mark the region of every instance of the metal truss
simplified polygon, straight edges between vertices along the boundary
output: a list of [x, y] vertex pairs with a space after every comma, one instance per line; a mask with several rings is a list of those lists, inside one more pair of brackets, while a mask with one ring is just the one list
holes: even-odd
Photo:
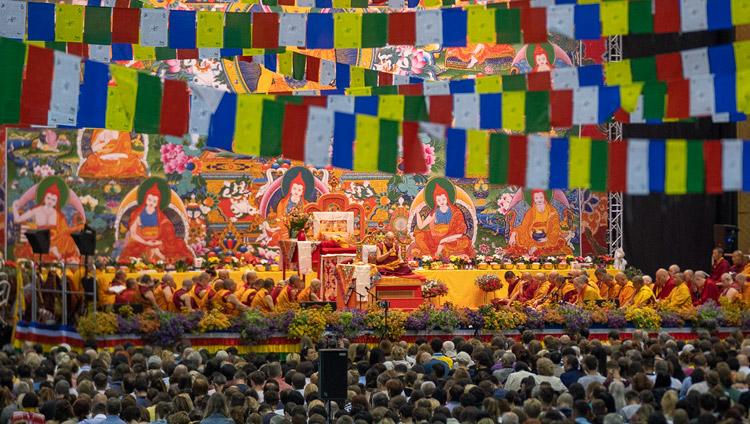
[[[608, 198], [608, 236], [609, 256], [614, 257], [615, 250], [623, 247], [623, 193], [609, 193]], [[622, 60], [622, 36], [619, 35], [608, 38], [608, 56], [607, 60], [611, 62]], [[608, 124], [607, 133], [610, 141], [618, 142], [623, 139], [622, 132], [622, 123], [616, 122], [612, 122]]]

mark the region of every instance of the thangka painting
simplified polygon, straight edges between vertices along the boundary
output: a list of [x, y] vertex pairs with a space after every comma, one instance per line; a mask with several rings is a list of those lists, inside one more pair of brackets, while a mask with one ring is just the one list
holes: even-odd
[[97, 255], [113, 263], [135, 257], [148, 261], [172, 262], [193, 257], [205, 257], [211, 252], [277, 260], [279, 241], [289, 237], [284, 222], [285, 215], [298, 208], [310, 213], [318, 211], [354, 211], [355, 229], [352, 239], [355, 243], [369, 234], [392, 230], [410, 242], [407, 253], [412, 256], [509, 253], [534, 256], [572, 254], [594, 252], [597, 245], [606, 247], [606, 240], [596, 237], [606, 230], [606, 195], [576, 190], [525, 191], [514, 187], [490, 187], [485, 179], [444, 179], [445, 143], [421, 133], [429, 174], [423, 175], [360, 173], [336, 169], [315, 169], [281, 158], [257, 159], [204, 149], [204, 140], [88, 130], [11, 129], [7, 130], [7, 204], [11, 205], [7, 218], [8, 256], [27, 257], [33, 256], [25, 234], [27, 230], [49, 228], [51, 233], [51, 249], [45, 260], [78, 259], [78, 251], [70, 234], [88, 224], [97, 232]]

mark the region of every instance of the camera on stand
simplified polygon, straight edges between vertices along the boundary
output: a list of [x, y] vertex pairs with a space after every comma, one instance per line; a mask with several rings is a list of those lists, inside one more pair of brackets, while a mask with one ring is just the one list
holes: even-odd
[[379, 300], [378, 305], [380, 308], [384, 308], [386, 309], [390, 307], [390, 302], [388, 301], [380, 301]]

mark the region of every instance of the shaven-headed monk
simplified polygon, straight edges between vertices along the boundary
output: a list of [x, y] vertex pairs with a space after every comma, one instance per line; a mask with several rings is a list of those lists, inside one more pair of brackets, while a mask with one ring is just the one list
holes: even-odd
[[168, 311], [179, 312], [173, 309], [173, 304], [171, 301], [176, 284], [175, 284], [173, 276], [169, 274], [165, 274], [162, 278], [161, 282], [154, 287], [153, 292], [154, 296], [158, 304], [162, 310]]
[[172, 303], [177, 311], [180, 312], [184, 309], [188, 311], [191, 311], [195, 309], [198, 309], [198, 305], [195, 300], [191, 297], [189, 292], [192, 288], [194, 284], [191, 279], [185, 279], [182, 284], [181, 288], [175, 291], [172, 297]]
[[272, 279], [266, 279], [264, 282], [262, 287], [254, 297], [250, 306], [259, 308], [262, 312], [272, 312], [274, 307], [273, 299], [270, 294], [270, 290], [274, 288], [274, 283]]
[[[525, 301], [525, 304], [530, 305], [534, 304], [547, 294], [551, 286], [550, 280], [548, 282], [548, 277], [543, 273], [537, 273], [534, 277], [536, 287], [532, 288], [532, 287], [526, 288], [531, 290], [530, 294], [531, 298]], [[551, 277], [554, 272], [556, 275], [556, 271], [552, 271], [549, 276]]]
[[523, 272], [520, 279], [517, 283], [512, 295], [511, 294], [508, 300], [508, 303], [511, 303], [515, 301], [520, 301], [527, 287], [533, 284], [533, 279], [532, 274], [528, 272]]
[[576, 303], [580, 306], [584, 306], [586, 302], [590, 301], [601, 300], [601, 296], [595, 284], [588, 281], [586, 277], [580, 276], [573, 279], [573, 284], [576, 289], [578, 293], [578, 298]]
[[282, 290], [279, 294], [276, 299], [276, 305], [282, 306], [291, 303], [295, 303], [297, 294], [301, 289], [303, 282], [301, 278], [296, 275], [292, 275], [289, 279], [287, 285]]
[[668, 297], [662, 301], [667, 305], [677, 311], [687, 310], [693, 307], [692, 297], [689, 289], [684, 282], [684, 274], [677, 272], [674, 277], [675, 286]]
[[264, 280], [257, 279], [256, 275], [256, 279], [249, 284], [248, 288], [244, 292], [240, 298], [240, 301], [244, 304], [250, 306], [254, 297], [262, 287]]
[[212, 302], [213, 304], [222, 309], [225, 314], [232, 315], [237, 315], [241, 312], [250, 308], [246, 305], [242, 304], [234, 293], [238, 284], [231, 279], [225, 279], [222, 284], [224, 288], [216, 293]]
[[675, 287], [675, 283], [673, 279], [669, 277], [668, 271], [662, 268], [658, 270], [655, 275], [655, 280], [653, 286], [653, 290], [655, 295], [658, 299], [663, 300], [667, 298]]
[[642, 276], [634, 276], [632, 279], [632, 283], [635, 290], [634, 296], [628, 301], [621, 305], [621, 308], [635, 307], [637, 308], [649, 306], [656, 302], [655, 296], [650, 287], [646, 285]]
[[618, 273], [615, 277], [616, 286], [618, 287], [618, 300], [620, 305], [624, 305], [631, 300], [635, 293], [635, 289], [633, 283], [627, 279], [627, 276], [623, 273]]
[[319, 279], [313, 279], [310, 284], [310, 286], [305, 288], [301, 290], [297, 296], [298, 301], [301, 302], [320, 301], [319, 295], [322, 283]]

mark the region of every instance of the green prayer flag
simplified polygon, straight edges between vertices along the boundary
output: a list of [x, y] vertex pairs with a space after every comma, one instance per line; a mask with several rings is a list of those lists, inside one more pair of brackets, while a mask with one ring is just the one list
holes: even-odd
[[263, 100], [263, 106], [261, 136], [260, 155], [265, 157], [280, 156], [282, 152], [281, 143], [283, 125], [285, 113], [285, 107], [283, 103], [267, 100]]
[[294, 80], [300, 81], [305, 78], [306, 56], [297, 52], [293, 52], [293, 61], [292, 76]]
[[361, 48], [367, 48], [382, 47], [387, 45], [388, 33], [388, 14], [384, 13], [366, 13], [362, 15], [362, 33]]
[[224, 25], [224, 12], [202, 11], [197, 11], [197, 17], [196, 46], [199, 48], [219, 48], [223, 47]]
[[643, 91], [643, 102], [644, 106], [643, 117], [645, 119], [663, 119], [665, 112], [665, 97], [667, 93], [667, 87], [666, 83], [660, 82], [652, 82], [644, 84]]
[[14, 124], [19, 122], [20, 118], [20, 105], [24, 65], [27, 46], [25, 44], [4, 38], [0, 38], [0, 55], [5, 61], [4, 65], [0, 67], [0, 124]]
[[252, 13], [246, 13], [230, 12], [225, 14], [224, 33], [224, 48], [252, 48], [252, 31], [251, 27], [252, 17]]
[[138, 133], [155, 134], [159, 134], [162, 97], [162, 90], [161, 81], [159, 77], [143, 73], [138, 73], [138, 83], [135, 114], [133, 124], [133, 130]]
[[116, 86], [109, 86], [107, 96], [107, 108], [105, 118], [105, 128], [113, 130], [129, 132], [132, 131], [132, 116], [129, 117], [127, 113], [123, 102]]
[[495, 9], [495, 22], [498, 44], [513, 44], [521, 42], [521, 32], [520, 9], [515, 8], [513, 9]]
[[408, 121], [425, 122], [429, 121], [429, 114], [424, 96], [405, 96], [404, 111], [404, 120]]
[[657, 81], [657, 72], [656, 59], [653, 55], [649, 57], [631, 59], [631, 64], [632, 78], [634, 82], [650, 82]]
[[399, 130], [399, 122], [388, 120], [380, 120], [379, 148], [378, 151], [378, 170], [382, 172], [394, 174], [397, 172], [398, 138]]
[[368, 87], [374, 87], [378, 86], [378, 71], [370, 69], [365, 69], [364, 72], [364, 85]]
[[396, 86], [390, 85], [392, 86], [387, 86], [369, 87], [372, 95], [394, 95], [398, 94], [398, 86]]
[[177, 53], [175, 49], [171, 49], [167, 47], [156, 47], [155, 52], [156, 60], [160, 61], [176, 59], [177, 57]]
[[509, 166], [509, 139], [507, 134], [493, 133], [490, 134], [489, 149], [490, 154], [489, 167], [489, 180], [490, 184], [499, 185], [506, 185]]
[[687, 193], [703, 193], [704, 191], [705, 178], [704, 163], [703, 142], [700, 140], [688, 140], [687, 145], [688, 150], [687, 155]]
[[591, 190], [597, 192], [607, 192], [608, 172], [608, 160], [609, 156], [608, 151], [609, 146], [607, 140], [592, 140], [591, 145], [591, 167], [590, 174]]
[[74, 42], [79, 43], [83, 41], [83, 36], [84, 18], [83, 16], [84, 6], [80, 5], [57, 4], [55, 10], [56, 14], [55, 21], [55, 41], [64, 42]]
[[517, 74], [513, 75], [502, 75], [502, 91], [527, 91], [526, 80], [526, 76], [523, 74]]
[[49, 49], [59, 51], [65, 53], [67, 50], [67, 43], [63, 41], [45, 41], [43, 47]]
[[526, 132], [530, 133], [537, 132], [544, 132], [550, 130], [549, 111], [549, 91], [539, 91], [535, 92], [526, 92], [526, 104], [525, 108], [526, 120]]
[[653, 25], [652, 2], [649, 0], [644, 1], [629, 1], [629, 8], [628, 20], [629, 24], [629, 34], [648, 34], [653, 33]]
[[85, 7], [85, 18], [83, 42], [87, 44], [107, 45], [111, 45], [111, 8], [90, 6]]
[[351, 0], [351, 7], [354, 8], [364, 8], [368, 7], [368, 0]]

